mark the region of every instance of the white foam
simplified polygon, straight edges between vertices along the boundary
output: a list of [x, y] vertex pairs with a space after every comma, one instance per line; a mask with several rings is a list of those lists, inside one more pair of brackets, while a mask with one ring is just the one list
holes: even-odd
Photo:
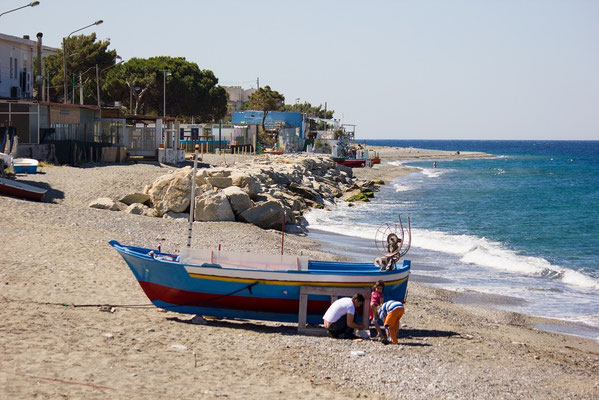
[[[577, 271], [553, 264], [540, 257], [525, 256], [504, 247], [501, 243], [470, 235], [453, 235], [437, 231], [413, 229], [412, 234], [412, 247], [438, 252], [452, 254], [458, 257], [462, 263], [476, 265], [522, 275], [535, 276], [558, 280], [565, 284], [582, 288], [599, 290], [599, 280]], [[343, 217], [344, 212], [352, 212], [349, 207], [341, 206], [337, 211], [313, 210], [304, 215], [310, 227], [334, 233], [374, 240], [377, 227], [363, 223], [356, 223]]]

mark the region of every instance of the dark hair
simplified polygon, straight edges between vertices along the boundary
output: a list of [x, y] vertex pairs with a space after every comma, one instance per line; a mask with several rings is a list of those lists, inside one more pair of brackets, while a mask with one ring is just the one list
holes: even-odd
[[364, 303], [365, 299], [363, 295], [360, 293], [356, 293], [352, 298], [352, 299], [362, 303]]
[[384, 281], [380, 280], [378, 280], [373, 284], [372, 289], [375, 290], [376, 290], [377, 287], [380, 286], [384, 289], [385, 285]]

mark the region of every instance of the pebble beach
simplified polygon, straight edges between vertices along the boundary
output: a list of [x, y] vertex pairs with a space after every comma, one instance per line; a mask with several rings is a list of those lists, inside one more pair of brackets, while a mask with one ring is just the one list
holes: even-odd
[[[0, 290], [0, 398], [89, 398], [184, 398], [277, 399], [281, 398], [330, 399], [353, 398], [396, 399], [446, 398], [481, 399], [494, 398], [599, 399], [599, 347], [596, 341], [539, 330], [537, 324], [559, 322], [457, 302], [458, 293], [411, 283], [398, 347], [368, 340], [344, 341], [325, 337], [296, 335], [296, 325], [247, 320], [207, 319], [205, 326], [191, 323], [192, 316], [166, 312], [151, 305], [121, 257], [108, 244], [108, 240], [144, 247], [162, 246], [163, 251], [178, 252], [187, 242], [187, 222], [90, 208], [88, 203], [103, 196], [117, 197], [142, 190], [144, 186], [176, 168], [155, 163], [43, 167], [38, 175], [18, 176], [21, 181], [50, 189], [44, 202], [37, 203], [1, 195]], [[193, 247], [272, 254], [280, 251], [281, 232], [238, 222], [194, 222]], [[353, 169], [357, 178], [390, 180], [409, 173], [410, 167], [386, 164], [384, 160], [397, 160], [490, 157], [482, 153], [461, 153], [388, 147], [376, 149], [384, 163], [372, 169]], [[285, 235], [285, 254], [302, 254], [314, 259], [341, 260], [344, 256], [325, 252], [322, 244], [303, 235]], [[253, 156], [203, 155], [203, 163], [221, 165], [250, 160]]]

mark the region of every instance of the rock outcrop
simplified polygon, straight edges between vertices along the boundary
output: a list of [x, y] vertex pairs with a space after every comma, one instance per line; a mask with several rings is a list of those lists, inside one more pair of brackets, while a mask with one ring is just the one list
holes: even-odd
[[[351, 169], [336, 163], [327, 156], [286, 155], [257, 157], [250, 162], [227, 167], [200, 168], [196, 174], [196, 197], [194, 203], [194, 221], [237, 221], [251, 223], [263, 228], [281, 230], [285, 218], [285, 230], [294, 233], [303, 232], [306, 222], [301, 214], [310, 207], [325, 208], [348, 192], [364, 194], [378, 188], [371, 182], [356, 182]], [[117, 210], [127, 208], [128, 213], [168, 218], [182, 219], [189, 217], [193, 169], [186, 167], [160, 177], [154, 182], [145, 186], [143, 193], [135, 193], [122, 197], [119, 202], [109, 199], [99, 199], [89, 207]]]

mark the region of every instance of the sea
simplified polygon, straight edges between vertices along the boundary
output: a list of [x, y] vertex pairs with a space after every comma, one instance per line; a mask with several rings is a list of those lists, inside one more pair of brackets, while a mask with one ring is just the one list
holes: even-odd
[[427, 140], [367, 140], [362, 142], [369, 145], [407, 147], [453, 151], [472, 151], [490, 153], [492, 157], [480, 159], [442, 159], [421, 161], [384, 161], [393, 164], [417, 167], [418, 171], [386, 183], [371, 202], [351, 207], [345, 202], [329, 210], [313, 210], [306, 214], [310, 236], [326, 244], [329, 249], [362, 261], [373, 260], [381, 252], [374, 246], [385, 226], [397, 229], [400, 215], [406, 235], [409, 216], [412, 236], [411, 250], [406, 257], [412, 261], [412, 281], [460, 292], [457, 301], [561, 320], [560, 323], [538, 325], [542, 329], [599, 339], [599, 141], [449, 141]]

